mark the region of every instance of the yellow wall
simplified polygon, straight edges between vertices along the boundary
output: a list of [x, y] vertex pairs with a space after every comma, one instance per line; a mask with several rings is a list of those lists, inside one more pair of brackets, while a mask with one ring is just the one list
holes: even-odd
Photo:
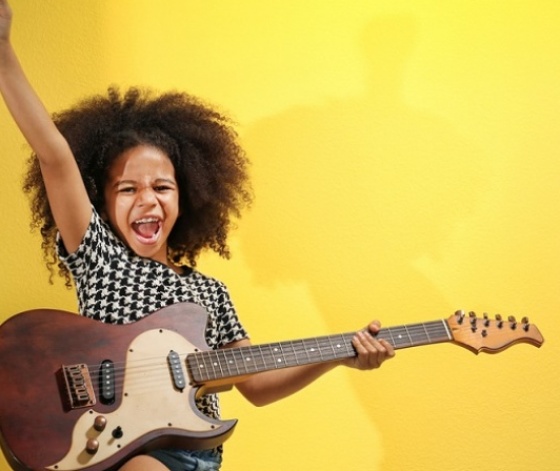
[[[558, 246], [560, 185], [560, 3], [554, 0], [387, 1], [343, 0], [222, 1], [73, 0], [12, 1], [15, 12], [14, 39], [30, 77], [53, 112], [112, 83], [186, 89], [222, 106], [238, 119], [243, 140], [252, 157], [256, 203], [232, 239], [234, 258], [227, 263], [209, 255], [200, 263], [203, 270], [225, 280], [255, 343], [358, 329], [375, 316], [390, 325], [444, 318], [458, 308], [531, 317], [547, 340], [541, 349], [520, 344], [498, 355], [476, 356], [451, 344], [399, 351], [397, 358], [376, 373], [337, 370], [297, 396], [259, 410], [248, 405], [234, 392], [223, 395], [224, 415], [241, 419], [226, 448], [225, 470], [300, 470], [443, 471], [553, 471], [558, 469], [560, 422], [558, 359], [560, 262]], [[0, 108], [0, 172], [4, 230], [0, 231], [2, 320], [19, 311], [43, 306], [75, 310], [74, 296], [58, 282], [51, 286], [41, 262], [38, 236], [29, 234], [27, 204], [19, 190], [25, 149], [4, 108]]]

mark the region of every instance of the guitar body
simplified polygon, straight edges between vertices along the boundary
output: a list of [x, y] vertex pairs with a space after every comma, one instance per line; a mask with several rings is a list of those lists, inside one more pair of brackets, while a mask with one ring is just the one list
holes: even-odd
[[[232, 432], [236, 421], [223, 422], [209, 418], [200, 412], [195, 405], [196, 388], [189, 384], [189, 377], [185, 374], [185, 386], [178, 387], [168, 362], [169, 351], [175, 351], [183, 359], [191, 352], [208, 350], [204, 337], [207, 316], [205, 310], [193, 304], [183, 303], [167, 307], [133, 324], [109, 325], [70, 313], [52, 310], [35, 310], [19, 314], [6, 321], [0, 329], [0, 444], [8, 461], [14, 470], [41, 470], [74, 471], [84, 469], [95, 471], [116, 469], [130, 457], [148, 450], [163, 447], [198, 449], [212, 448], [223, 442]], [[100, 364], [105, 363], [111, 366], [111, 390], [107, 399], [100, 395]], [[68, 391], [77, 391], [74, 404]], [[63, 365], [73, 365], [67, 372], [63, 372]]]

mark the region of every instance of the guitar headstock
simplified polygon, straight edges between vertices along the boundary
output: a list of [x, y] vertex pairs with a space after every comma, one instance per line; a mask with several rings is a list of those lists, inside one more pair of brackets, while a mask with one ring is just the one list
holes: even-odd
[[497, 314], [494, 319], [490, 319], [485, 312], [481, 319], [472, 311], [466, 315], [464, 311], [457, 311], [454, 315], [448, 318], [447, 322], [455, 343], [468, 349], [477, 354], [481, 352], [492, 353], [498, 353], [517, 343], [528, 343], [537, 347], [541, 346], [544, 340], [538, 328], [534, 325], [529, 323], [528, 318], [524, 317], [519, 323], [513, 316], [509, 316], [507, 320], [502, 319], [501, 315]]

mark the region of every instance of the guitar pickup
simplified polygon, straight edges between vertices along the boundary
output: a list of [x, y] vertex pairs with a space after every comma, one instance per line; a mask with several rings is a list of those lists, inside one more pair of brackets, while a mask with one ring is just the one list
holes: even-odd
[[185, 377], [183, 371], [179, 354], [172, 350], [168, 354], [167, 358], [174, 384], [176, 388], [182, 391], [186, 387]]
[[66, 393], [67, 403], [71, 409], [90, 407], [96, 404], [96, 398], [91, 379], [87, 365], [81, 364], [74, 365], [63, 365], [61, 369]]
[[101, 364], [99, 372], [99, 385], [100, 399], [101, 403], [108, 405], [114, 403], [115, 399], [115, 372], [114, 363], [110, 360], [104, 360]]

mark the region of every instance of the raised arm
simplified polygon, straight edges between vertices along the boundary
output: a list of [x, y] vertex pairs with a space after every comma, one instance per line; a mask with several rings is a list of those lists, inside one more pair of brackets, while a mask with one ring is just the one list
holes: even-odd
[[0, 92], [14, 120], [33, 150], [38, 156], [51, 210], [67, 251], [72, 252], [79, 246], [91, 217], [91, 205], [76, 162], [67, 142], [55, 126], [49, 114], [27, 79], [10, 41], [10, 30], [12, 22], [12, 13], [7, 0], [0, 0]]

